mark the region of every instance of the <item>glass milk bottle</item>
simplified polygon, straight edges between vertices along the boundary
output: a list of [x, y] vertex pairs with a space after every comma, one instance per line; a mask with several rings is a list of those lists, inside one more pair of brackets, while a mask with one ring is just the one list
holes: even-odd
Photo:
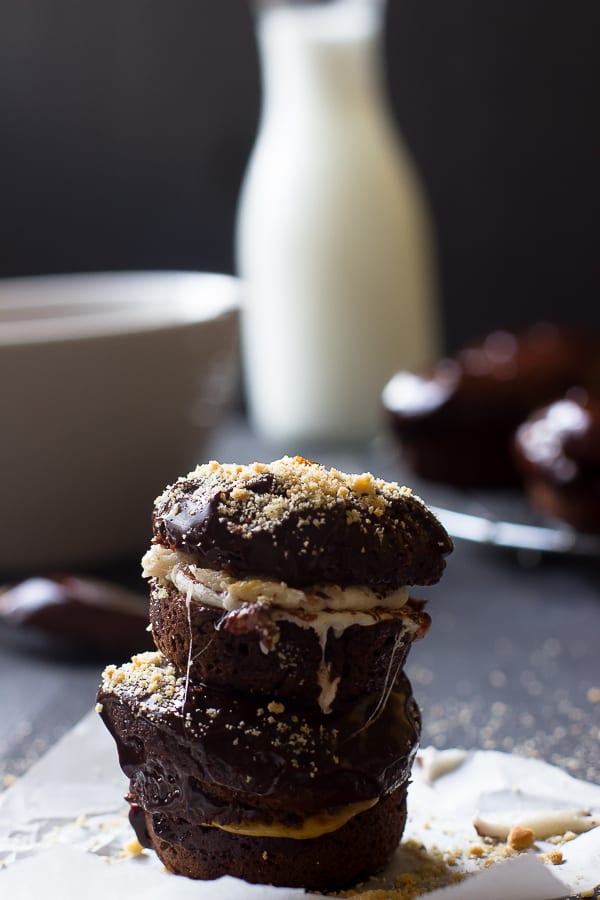
[[263, 105], [259, 131], [241, 190], [237, 220], [236, 251], [238, 272], [247, 284], [241, 329], [248, 403], [252, 421], [263, 436], [280, 441], [311, 439], [363, 439], [375, 433], [381, 420], [380, 389], [398, 367], [415, 367], [432, 360], [437, 350], [437, 318], [430, 224], [419, 181], [408, 153], [395, 130], [385, 98], [381, 70], [381, 38], [384, 8], [378, 0], [332, 0], [326, 3], [266, 2], [258, 4], [256, 21], [263, 82]]

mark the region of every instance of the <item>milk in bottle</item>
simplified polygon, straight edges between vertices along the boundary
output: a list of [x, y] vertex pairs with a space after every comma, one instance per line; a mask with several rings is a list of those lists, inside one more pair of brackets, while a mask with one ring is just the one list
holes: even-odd
[[381, 420], [380, 390], [397, 367], [414, 367], [431, 360], [436, 353], [438, 332], [430, 224], [414, 166], [394, 127], [385, 101], [379, 64], [383, 6], [375, 0], [334, 0], [328, 3], [265, 3], [257, 12], [257, 30], [263, 77], [263, 107], [259, 131], [241, 191], [237, 222], [236, 251], [238, 270], [247, 285], [241, 330], [248, 400], [252, 421], [263, 435], [277, 440], [366, 438], [375, 432]]

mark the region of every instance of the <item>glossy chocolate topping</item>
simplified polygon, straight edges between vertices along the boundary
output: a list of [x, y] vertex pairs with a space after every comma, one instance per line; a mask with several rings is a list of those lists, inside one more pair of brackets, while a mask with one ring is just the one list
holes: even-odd
[[408, 680], [402, 675], [381, 710], [382, 694], [370, 695], [325, 718], [317, 711], [286, 709], [285, 702], [224, 691], [180, 678], [160, 654], [143, 654], [124, 667], [107, 669], [98, 696], [102, 718], [116, 740], [121, 766], [131, 780], [131, 800], [150, 812], [164, 811], [198, 824], [214, 821], [224, 824], [255, 819], [285, 821], [292, 824], [316, 812], [378, 797], [394, 790], [408, 779], [421, 724]]
[[261, 575], [298, 587], [321, 583], [356, 584], [389, 588], [409, 584], [429, 584], [438, 582], [453, 544], [444, 529], [424, 504], [407, 489], [374, 478], [369, 474], [349, 476], [298, 458], [285, 458], [267, 465], [237, 466], [204, 465], [166, 490], [156, 502], [154, 517], [155, 540], [164, 546], [189, 553], [196, 565], [222, 570], [237, 577]]
[[586, 391], [570, 391], [568, 396], [535, 413], [518, 429], [515, 441], [517, 457], [524, 471], [537, 474], [556, 484], [569, 484], [581, 479], [595, 478], [598, 492], [600, 492], [600, 401], [590, 398]]
[[113, 654], [126, 657], [136, 650], [150, 649], [152, 642], [147, 630], [148, 614], [148, 602], [144, 597], [115, 584], [87, 577], [64, 574], [57, 574], [47, 577], [32, 577], [0, 591], [0, 621], [14, 628], [35, 630], [60, 641], [71, 645], [76, 649], [103, 654], [105, 659]]
[[450, 358], [444, 359], [431, 369], [420, 373], [400, 372], [389, 382], [384, 392], [384, 403], [398, 429], [412, 428], [424, 430], [428, 428], [481, 427], [496, 429], [515, 428], [534, 408], [549, 402], [573, 385], [598, 383], [600, 375], [597, 339], [549, 324], [540, 323], [520, 333], [496, 331]]

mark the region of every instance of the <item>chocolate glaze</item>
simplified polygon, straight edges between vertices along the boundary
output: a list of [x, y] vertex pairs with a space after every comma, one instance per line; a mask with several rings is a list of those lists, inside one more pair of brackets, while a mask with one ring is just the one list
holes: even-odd
[[[552, 401], [573, 385], [597, 385], [600, 381], [598, 339], [553, 325], [541, 323], [519, 333], [496, 331], [450, 358], [442, 359], [434, 367], [417, 373], [400, 371], [386, 386], [383, 397], [391, 425], [402, 441], [405, 459], [421, 477], [458, 484], [504, 484], [519, 481], [510, 450], [510, 442], [515, 429], [536, 408]], [[480, 452], [472, 454], [474, 442]]]
[[[282, 511], [278, 519], [269, 522], [253, 521], [246, 500], [235, 501], [235, 485], [200, 477], [181, 480], [158, 500], [153, 519], [155, 540], [164, 546], [188, 552], [197, 566], [222, 570], [237, 577], [252, 575], [280, 579], [295, 587], [327, 583], [343, 585], [360, 584], [389, 588], [410, 584], [431, 584], [438, 581], [445, 566], [444, 557], [452, 551], [452, 543], [443, 527], [419, 499], [409, 494], [388, 499], [384, 515], [370, 517], [352, 494], [327, 508], [318, 508], [310, 497], [292, 509]], [[271, 472], [243, 484], [245, 489], [275, 497], [286, 495], [287, 485]], [[229, 510], [227, 517], [219, 510], [225, 501]]]
[[420, 732], [420, 718], [407, 678], [402, 674], [381, 713], [376, 710], [382, 695], [371, 695], [325, 718], [317, 712], [286, 710], [278, 703], [269, 710], [269, 700], [225, 692], [199, 684], [189, 684], [186, 697], [184, 679], [178, 679], [177, 688], [167, 705], [158, 706], [151, 694], [139, 697], [128, 688], [127, 680], [97, 694], [103, 720], [116, 741], [122, 769], [130, 779], [131, 801], [152, 813], [162, 811], [199, 824], [214, 819], [224, 824], [256, 818], [262, 821], [303, 818], [314, 813], [387, 794], [407, 781]]
[[536, 473], [556, 484], [566, 484], [589, 478], [596, 481], [600, 488], [600, 400], [591, 398], [584, 390], [570, 392], [565, 398], [535, 412], [518, 430], [515, 441], [517, 456], [523, 470]]
[[560, 519], [581, 530], [596, 532], [600, 530], [600, 400], [590, 398], [585, 391], [572, 389], [565, 398], [537, 411], [518, 429], [514, 443], [515, 460], [522, 473], [528, 498], [533, 507], [547, 516]]
[[57, 574], [52, 576], [30, 578], [0, 592], [0, 621], [21, 629], [32, 629], [71, 644], [78, 649], [91, 650], [106, 655], [111, 653], [127, 656], [136, 650], [150, 649], [152, 642], [147, 630], [148, 604], [143, 596], [101, 580], [66, 574]]
[[144, 810], [136, 803], [132, 799], [130, 794], [129, 798], [129, 812], [128, 817], [131, 825], [141, 846], [151, 850], [153, 846], [146, 823]]
[[600, 374], [597, 365], [597, 342], [584, 335], [550, 325], [539, 324], [523, 332], [496, 331], [450, 358], [443, 359], [431, 369], [420, 373], [401, 373], [407, 376], [401, 392], [388, 391], [386, 404], [396, 423], [422, 429], [444, 425], [479, 427], [482, 421], [493, 426], [519, 424], [533, 408], [551, 400], [573, 385], [597, 379]]

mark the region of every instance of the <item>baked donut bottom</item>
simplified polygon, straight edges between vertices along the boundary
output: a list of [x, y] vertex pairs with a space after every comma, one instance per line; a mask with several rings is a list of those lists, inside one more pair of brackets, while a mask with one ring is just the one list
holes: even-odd
[[150, 618], [155, 645], [180, 672], [187, 672], [192, 680], [253, 693], [272, 693], [282, 697], [292, 697], [297, 705], [317, 707], [327, 713], [350, 701], [378, 691], [401, 671], [413, 641], [427, 634], [431, 619], [424, 609], [425, 601], [410, 598], [404, 606], [395, 610], [379, 608], [363, 612], [290, 614], [263, 604], [255, 604], [229, 613], [187, 599], [172, 586], [164, 587], [155, 582], [151, 586]]
[[151, 847], [169, 871], [195, 879], [209, 880], [229, 875], [251, 882], [290, 887], [301, 887], [314, 891], [340, 890], [376, 874], [386, 865], [400, 841], [405, 825], [407, 784], [405, 783], [369, 809], [353, 817], [339, 829], [319, 837], [300, 840], [288, 838], [247, 836], [218, 829], [192, 825], [184, 820], [161, 814], [145, 813], [135, 806], [130, 817], [142, 846]]

